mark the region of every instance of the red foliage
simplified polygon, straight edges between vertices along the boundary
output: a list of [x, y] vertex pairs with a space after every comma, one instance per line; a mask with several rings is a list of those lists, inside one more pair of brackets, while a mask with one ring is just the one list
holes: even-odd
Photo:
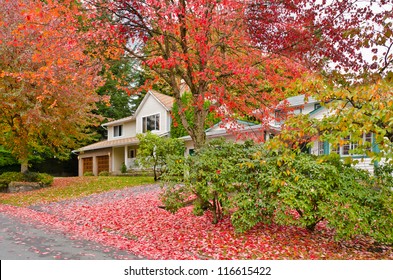
[[59, 229], [78, 238], [93, 240], [115, 248], [128, 250], [137, 255], [152, 259], [393, 259], [393, 250], [384, 248], [382, 253], [374, 253], [367, 250], [371, 245], [367, 240], [359, 239], [349, 242], [337, 243], [333, 241], [331, 233], [322, 226], [314, 233], [294, 227], [285, 227], [274, 225], [260, 225], [245, 234], [235, 234], [228, 218], [224, 219], [222, 223], [215, 225], [211, 224], [211, 218], [209, 213], [199, 217], [193, 216], [191, 207], [184, 208], [176, 214], [172, 214], [158, 207], [160, 203], [157, 191], [128, 195], [121, 191], [94, 196], [90, 199], [74, 200], [66, 202], [43, 205], [39, 212], [26, 208], [18, 208], [4, 205], [0, 205], [0, 211], [21, 218], [27, 222], [34, 221], [46, 225], [46, 227]]

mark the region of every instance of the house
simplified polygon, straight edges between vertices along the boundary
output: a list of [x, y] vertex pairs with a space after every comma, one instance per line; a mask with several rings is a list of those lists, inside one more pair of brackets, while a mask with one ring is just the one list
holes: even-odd
[[[164, 137], [170, 135], [171, 119], [171, 111], [174, 102], [174, 98], [160, 93], [151, 89], [145, 96], [133, 116], [109, 122], [101, 125], [107, 129], [107, 140], [92, 144], [81, 148], [76, 151], [78, 154], [78, 173], [80, 177], [87, 172], [91, 172], [96, 175], [103, 171], [107, 171], [114, 174], [120, 173], [124, 163], [128, 169], [136, 167], [135, 162], [139, 141], [136, 135], [148, 131]], [[224, 124], [221, 122], [208, 129], [206, 135], [208, 139], [223, 137], [229, 140], [238, 141], [239, 133], [253, 139], [261, 136], [267, 139], [279, 131], [274, 126], [267, 130], [262, 130], [262, 126], [243, 121], [237, 121]], [[194, 150], [194, 145], [190, 136], [186, 136], [181, 138], [185, 143], [186, 148], [185, 155], [192, 154]], [[228, 126], [235, 124], [238, 128], [235, 134]]]
[[[96, 143], [78, 149], [78, 173], [80, 177], [87, 172], [91, 172], [96, 175], [103, 171], [108, 171], [115, 174], [121, 171], [124, 163], [128, 169], [136, 167], [135, 160], [139, 142], [137, 134], [149, 131], [164, 137], [170, 135], [171, 119], [171, 111], [174, 102], [174, 98], [160, 93], [151, 89], [144, 98], [133, 116], [109, 122], [101, 125], [107, 129], [107, 140]], [[206, 139], [223, 138], [233, 141], [241, 141], [245, 139], [262, 139], [267, 140], [280, 132], [282, 121], [280, 116], [281, 112], [277, 110], [273, 121], [266, 125], [256, 124], [239, 120], [225, 123], [221, 122], [206, 130]], [[360, 159], [356, 166], [370, 171], [374, 171], [374, 164], [366, 155], [354, 155], [350, 152], [355, 148], [355, 144], [349, 143], [339, 147], [333, 147], [327, 142], [315, 141], [308, 152], [317, 155], [336, 153], [343, 157], [351, 157]], [[318, 100], [304, 95], [289, 97], [285, 101], [293, 114], [308, 114], [313, 118], [320, 119], [330, 114], [327, 108], [322, 106]], [[185, 155], [191, 155], [194, 151], [194, 145], [190, 135], [179, 138], [185, 142], [186, 150]], [[364, 134], [364, 141], [368, 141], [372, 144], [370, 149], [377, 151], [377, 147], [374, 143], [373, 134]]]
[[[357, 147], [357, 143], [350, 143], [350, 142], [338, 147], [332, 147], [332, 145], [325, 141], [323, 142], [315, 140], [312, 145], [309, 151], [311, 154], [318, 155], [325, 155], [333, 153], [339, 154], [341, 158], [350, 157], [359, 161], [353, 166], [373, 173], [376, 163], [372, 162], [371, 158], [363, 154], [356, 155], [351, 152], [353, 150]], [[322, 106], [319, 101], [311, 97], [306, 98], [305, 95], [299, 95], [287, 99], [288, 105], [292, 109], [294, 114], [309, 114], [311, 118], [321, 119], [333, 113], [334, 112], [329, 112], [327, 108]], [[375, 139], [372, 133], [368, 133], [363, 135], [363, 141], [370, 143], [370, 149], [374, 152], [378, 152], [378, 147], [375, 142]], [[346, 137], [348, 138], [343, 140], [350, 140], [350, 137]]]
[[137, 134], [149, 131], [162, 136], [169, 135], [170, 132], [171, 120], [170, 112], [174, 102], [174, 98], [160, 93], [151, 89], [145, 96], [133, 116], [128, 117], [103, 124], [102, 126], [107, 129], [107, 140], [92, 144], [78, 149], [78, 173], [80, 177], [87, 172], [91, 172], [96, 175], [103, 171], [108, 171], [114, 173], [119, 173], [124, 163], [128, 169], [134, 166], [138, 143]]
[[[221, 121], [213, 126], [206, 130], [206, 139], [211, 140], [209, 139], [224, 138], [230, 141], [242, 142], [246, 139], [252, 139], [257, 141], [266, 140], [271, 138], [279, 132], [279, 127], [271, 125], [265, 127], [259, 124], [238, 120], [229, 122], [225, 123]], [[185, 142], [186, 151], [185, 152], [186, 155], [192, 155], [194, 152], [194, 145], [190, 135], [179, 138]]]

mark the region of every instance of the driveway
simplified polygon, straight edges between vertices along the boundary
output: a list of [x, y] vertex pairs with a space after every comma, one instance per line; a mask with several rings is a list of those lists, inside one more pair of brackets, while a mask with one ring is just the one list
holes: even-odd
[[89, 260], [110, 260], [119, 259], [136, 260], [140, 258], [126, 251], [118, 250], [98, 244], [92, 241], [72, 239], [60, 232], [45, 229], [44, 226], [36, 225], [33, 223], [24, 223], [17, 218], [11, 217], [4, 213], [0, 213], [0, 260], [52, 260], [56, 259]]

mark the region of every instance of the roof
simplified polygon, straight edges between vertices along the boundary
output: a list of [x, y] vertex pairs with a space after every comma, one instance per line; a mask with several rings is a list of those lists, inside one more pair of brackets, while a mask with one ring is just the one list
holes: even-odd
[[298, 106], [306, 104], [318, 103], [319, 101], [315, 99], [311, 96], [306, 97], [305, 95], [297, 95], [299, 96], [295, 96], [287, 98], [286, 100], [289, 104], [290, 107]]
[[112, 125], [117, 124], [123, 123], [129, 121], [136, 120], [135, 115], [127, 117], [120, 119], [116, 120], [102, 124], [104, 126]]
[[149, 93], [151, 93], [165, 108], [169, 111], [172, 109], [173, 105], [175, 99], [173, 97], [160, 93], [159, 92], [154, 90], [150, 90]]
[[[206, 130], [205, 130], [207, 138], [211, 138], [223, 136], [228, 135], [233, 135], [234, 133], [235, 132], [228, 131], [224, 128], [216, 129], [218, 130], [214, 130], [211, 128], [217, 127], [218, 123], [216, 125]], [[243, 123], [246, 124], [243, 128], [239, 128], [238, 132], [243, 133], [261, 131], [262, 129], [262, 125], [258, 124], [254, 124], [250, 125], [252, 123], [244, 122]], [[277, 131], [277, 128], [271, 125], [270, 125], [262, 130], [271, 131]], [[191, 137], [192, 136], [189, 135], [178, 138], [187, 141], [191, 140]], [[242, 123], [243, 122], [241, 120], [236, 122]]]
[[129, 138], [124, 138], [111, 140], [107, 140], [95, 143], [81, 148], [75, 151], [77, 152], [81, 152], [100, 149], [106, 148], [119, 146], [123, 146], [129, 144], [138, 144], [139, 142], [138, 138], [136, 137], [127, 137]]
[[[147, 93], [151, 95], [160, 103], [161, 103], [166, 110], [169, 111], [172, 109], [173, 105], [175, 99], [173, 97], [159, 93], [160, 92], [153, 90], [151, 90]], [[136, 118], [136, 113], [132, 116], [131, 116], [116, 120], [102, 124], [104, 126], [119, 124], [126, 122], [135, 120]], [[143, 100], [136, 111], [137, 112], [139, 108], [144, 102]], [[145, 96], [144, 101], [146, 98]]]

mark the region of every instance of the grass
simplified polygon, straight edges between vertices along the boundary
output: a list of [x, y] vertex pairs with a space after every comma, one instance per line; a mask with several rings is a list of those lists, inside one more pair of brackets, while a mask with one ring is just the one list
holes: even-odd
[[33, 191], [21, 193], [0, 193], [0, 203], [17, 206], [27, 206], [39, 203], [46, 203], [75, 198], [86, 196], [97, 193], [126, 188], [126, 187], [139, 186], [154, 183], [153, 177], [99, 177], [75, 177], [55, 178], [55, 179], [51, 187]]

